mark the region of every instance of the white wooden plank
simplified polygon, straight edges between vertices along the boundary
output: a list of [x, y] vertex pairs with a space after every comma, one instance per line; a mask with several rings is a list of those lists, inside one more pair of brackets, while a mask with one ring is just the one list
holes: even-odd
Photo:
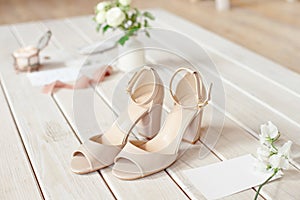
[[[6, 49], [1, 56], [1, 78], [7, 97], [20, 132], [37, 178], [40, 184], [41, 189], [45, 198], [62, 199], [81, 199], [85, 198], [94, 199], [109, 199], [113, 198], [110, 192], [101, 178], [96, 174], [90, 176], [82, 177], [75, 176], [69, 169], [69, 160], [72, 152], [79, 144], [70, 128], [61, 114], [52, 98], [47, 95], [41, 93], [40, 88], [33, 88], [30, 83], [25, 74], [16, 74], [12, 66], [12, 60], [7, 59], [9, 54], [15, 49], [19, 47], [18, 43], [7, 27], [0, 32], [2, 36], [0, 40], [1, 49]], [[18, 32], [19, 38], [29, 38], [29, 34], [33, 38], [30, 42], [34, 40], [35, 34], [40, 33], [31, 24], [27, 25], [22, 25], [18, 26], [13, 30]]]
[[[84, 16], [68, 18], [64, 21], [75, 31], [87, 42], [91, 44], [94, 42], [101, 41], [105, 40], [118, 33], [114, 32], [113, 32], [110, 30], [107, 31], [106, 34], [102, 34], [101, 31], [99, 32], [96, 31], [96, 24], [92, 19], [93, 16], [91, 15], [87, 15], [89, 16]], [[88, 33], [88, 37], [87, 35], [86, 33]]]
[[[93, 16], [91, 15], [87, 16], [84, 16], [68, 18], [65, 21], [69, 26], [73, 28], [73, 30], [77, 32], [86, 42], [90, 43], [100, 41], [107, 38], [110, 34], [106, 34], [104, 35], [96, 31], [96, 28], [95, 23], [92, 19]], [[90, 33], [89, 34], [89, 36], [86, 35], [86, 32]], [[76, 23], [76, 25], [73, 24]]]
[[178, 31], [183, 34], [193, 38], [195, 40], [206, 49], [242, 67], [252, 73], [258, 76], [271, 82], [278, 87], [280, 87], [288, 92], [299, 96], [300, 92], [300, 88], [298, 86], [300, 83], [300, 75], [291, 71], [288, 69], [283, 67], [278, 64], [271, 61], [262, 56], [259, 55], [215, 34], [181, 18], [163, 10], [158, 9], [154, 9], [150, 11], [156, 16], [157, 21], [170, 29]]
[[[226, 103], [228, 112], [246, 126], [254, 131], [256, 131], [261, 123], [266, 119], [271, 120], [279, 126], [282, 133], [282, 138], [294, 141], [294, 148], [293, 152], [299, 152], [300, 148], [300, 141], [297, 133], [300, 131], [300, 124], [291, 119], [300, 119], [295, 115], [298, 115], [298, 105], [300, 101], [297, 97], [293, 97], [277, 88], [265, 82], [260, 82], [259, 78], [251, 77], [250, 75], [249, 79], [254, 82], [252, 84], [244, 78], [244, 81], [235, 82], [231, 79], [229, 82], [228, 79], [224, 78], [227, 101]], [[217, 63], [220, 68], [229, 66], [231, 63], [227, 61], [214, 58], [214, 61], [220, 61]], [[254, 96], [250, 93], [259, 90], [260, 94], [260, 98]], [[241, 76], [245, 74], [239, 73], [239, 69], [232, 69], [230, 68], [226, 71], [234, 71]], [[289, 112], [286, 115], [279, 111], [285, 109], [284, 112]], [[253, 87], [254, 83], [262, 87]], [[261, 88], [264, 88], [268, 86], [270, 88], [262, 90]], [[241, 112], [241, 103], [243, 107], [243, 112]], [[243, 85], [247, 82], [247, 86]], [[273, 107], [269, 105], [273, 103]], [[299, 157], [299, 154], [294, 156]], [[248, 88], [248, 92], [245, 88]]]
[[[114, 177], [111, 172], [111, 168], [100, 170], [100, 171], [104, 178], [116, 197], [122, 199], [135, 199], [162, 198], [178, 198], [183, 199], [187, 198], [177, 185], [163, 172], [149, 178], [146, 178], [142, 181], [136, 181], [128, 182], [120, 180]], [[82, 139], [86, 139], [96, 133], [98, 128], [92, 124], [90, 128], [78, 130], [77, 123], [75, 123], [74, 114], [76, 108], [74, 108], [74, 102], [78, 96], [85, 97], [86, 102], [82, 101], [77, 106], [84, 108], [88, 107], [83, 105], [88, 102], [89, 97], [93, 98], [95, 94], [92, 88], [82, 90], [78, 90], [74, 95], [72, 91], [66, 91], [62, 90], [55, 94], [55, 98], [72, 126], [74, 130], [76, 130], [78, 136]], [[65, 49], [72, 48], [79, 48], [73, 45], [74, 44], [81, 45], [81, 41], [84, 41], [76, 31], [76, 29], [70, 29], [71, 27], [66, 26], [66, 23], [56, 21], [53, 23], [49, 21], [44, 24], [50, 28], [53, 32], [57, 42]], [[100, 128], [104, 130], [108, 129], [115, 119], [110, 109], [97, 95], [94, 100], [94, 110], [91, 112], [95, 112], [96, 118]], [[62, 33], [69, 32], [74, 31], [73, 38], [66, 38]], [[108, 77], [107, 80], [113, 79], [112, 77]], [[151, 197], [147, 194], [152, 193]], [[164, 190], [160, 189], [164, 186]], [[72, 44], [72, 47], [68, 45]], [[89, 120], [90, 116], [88, 116]]]
[[223, 78], [229, 81], [231, 85], [233, 85], [239, 89], [244, 91], [244, 93], [251, 98], [264, 105], [270, 110], [279, 115], [287, 120], [291, 123], [300, 128], [300, 110], [299, 108], [300, 98], [275, 85], [270, 82], [265, 80], [260, 77], [250, 73], [229, 61], [222, 58], [211, 53], [209, 53], [216, 65]]
[[[3, 93], [2, 88], [0, 88], [0, 114], [1, 128], [0, 137], [2, 138], [0, 141], [1, 150], [0, 153], [1, 160], [0, 165], [0, 199], [42, 199], [42, 198], [38, 184], [30, 165], [30, 161], [28, 159], [24, 148], [17, 131], [16, 126], [11, 115], [9, 108], [6, 102], [5, 96]], [[3, 31], [0, 27], [0, 33]]]

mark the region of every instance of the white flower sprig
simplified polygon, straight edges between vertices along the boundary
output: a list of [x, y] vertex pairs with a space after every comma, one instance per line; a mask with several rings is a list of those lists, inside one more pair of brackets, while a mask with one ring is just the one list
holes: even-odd
[[256, 200], [260, 191], [264, 185], [268, 183], [276, 174], [283, 175], [283, 170], [288, 169], [290, 157], [290, 153], [292, 142], [290, 141], [286, 142], [283, 146], [279, 147], [275, 146], [275, 142], [279, 139], [280, 133], [277, 128], [272, 122], [268, 121], [267, 124], [262, 124], [260, 128], [261, 134], [260, 132], [259, 138], [261, 145], [257, 150], [257, 154], [258, 158], [257, 162], [255, 165], [256, 170], [264, 172], [273, 172], [271, 176], [264, 182], [260, 185], [257, 191], [256, 195], [254, 199]]
[[99, 32], [102, 28], [103, 33], [110, 29], [114, 30], [118, 29], [124, 32], [124, 34], [118, 41], [119, 44], [124, 45], [126, 41], [128, 41], [130, 37], [134, 36], [138, 34], [139, 30], [143, 29], [147, 37], [151, 37], [148, 31], [149, 26], [149, 20], [155, 20], [154, 16], [148, 11], [142, 12], [136, 8], [131, 6], [131, 0], [112, 0], [110, 1], [103, 1], [97, 4], [95, 11], [94, 21], [98, 24], [96, 28]]

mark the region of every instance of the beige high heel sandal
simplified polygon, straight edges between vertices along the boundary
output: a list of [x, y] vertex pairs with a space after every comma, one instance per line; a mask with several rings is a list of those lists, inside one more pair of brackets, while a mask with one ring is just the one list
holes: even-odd
[[97, 135], [92, 137], [81, 145], [73, 154], [71, 165], [71, 169], [74, 173], [83, 174], [89, 173], [101, 169], [110, 165], [113, 163], [115, 157], [121, 150], [123, 148], [132, 129], [135, 125], [140, 134], [148, 138], [154, 137], [160, 131], [162, 104], [164, 96], [164, 91], [161, 79], [153, 68], [147, 67], [143, 67], [139, 72], [135, 73], [129, 82], [127, 90], [130, 95], [131, 99], [127, 109], [120, 115], [111, 128], [101, 135]]
[[[172, 110], [168, 115], [166, 120], [161, 130], [153, 139], [146, 142], [144, 141], [129, 141], [120, 153], [115, 159], [115, 163], [112, 172], [115, 176], [121, 179], [130, 180], [141, 178], [163, 170], [176, 161], [181, 141], [183, 139], [191, 143], [195, 143], [200, 137], [200, 130], [203, 108], [207, 105], [210, 98], [211, 84], [207, 93], [200, 76], [197, 72], [184, 68], [180, 68], [174, 74], [170, 82], [170, 92], [174, 102], [174, 106]], [[183, 78], [179, 82], [177, 86], [175, 96], [172, 91], [172, 83], [175, 76], [181, 71], [185, 71], [187, 72]]]

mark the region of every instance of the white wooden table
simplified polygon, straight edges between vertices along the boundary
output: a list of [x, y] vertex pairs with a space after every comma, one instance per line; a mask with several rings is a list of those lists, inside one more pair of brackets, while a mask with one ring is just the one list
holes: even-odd
[[[259, 125], [269, 120], [273, 121], [280, 129], [282, 133], [282, 141], [290, 140], [294, 142], [293, 153], [294, 159], [283, 179], [270, 183], [263, 188], [261, 199], [300, 199], [300, 176], [299, 172], [300, 162], [299, 156], [300, 132], [300, 76], [244, 48], [171, 14], [161, 10], [152, 10], [156, 18], [155, 26], [177, 30], [187, 34], [204, 47], [216, 65], [222, 77], [226, 98], [226, 107], [224, 128], [216, 146], [210, 150], [213, 152], [203, 159], [198, 158], [200, 148], [209, 148], [200, 141], [192, 148], [187, 151], [184, 156], [169, 168], [157, 174], [135, 181], [123, 181], [113, 177], [110, 167], [88, 175], [75, 175], [70, 171], [69, 166], [72, 151], [85, 139], [95, 133], [92, 128], [79, 132], [74, 122], [72, 100], [73, 102], [73, 90], [61, 90], [52, 96], [42, 94], [39, 87], [33, 87], [24, 73], [16, 75], [12, 65], [11, 53], [19, 47], [36, 42], [36, 37], [41, 35], [46, 29], [52, 29], [53, 37], [48, 47], [42, 53], [55, 58], [54, 52], [67, 52], [73, 55], [77, 55], [77, 48], [101, 40], [102, 36], [95, 32], [95, 27], [90, 16], [19, 24], [0, 27], [1, 64], [0, 69], [1, 78], [0, 99], [0, 132], [1, 136], [0, 189], [0, 199], [158, 199], [206, 199], [199, 191], [191, 185], [182, 172], [187, 169], [203, 166], [249, 153], [255, 154], [258, 144]], [[113, 88], [121, 77], [123, 73], [115, 73], [98, 87], [92, 87], [78, 91], [84, 95], [89, 95], [96, 92], [95, 101], [95, 115], [102, 129], [108, 128], [113, 121], [111, 96]], [[253, 188], [228, 197], [227, 199], [253, 199], [257, 188]], [[206, 121], [203, 126], [208, 126]]]

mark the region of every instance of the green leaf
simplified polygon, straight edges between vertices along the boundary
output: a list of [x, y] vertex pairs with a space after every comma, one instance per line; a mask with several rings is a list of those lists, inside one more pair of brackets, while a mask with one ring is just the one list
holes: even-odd
[[126, 6], [122, 9], [126, 12], [128, 12], [130, 10], [130, 6], [128, 5], [129, 6]]
[[127, 12], [123, 13], [125, 14], [125, 19], [128, 20], [129, 18], [128, 13]]
[[135, 35], [133, 34], [138, 31], [140, 28], [141, 27], [134, 27], [130, 29], [126, 34], [129, 36]]
[[111, 27], [109, 25], [105, 25], [102, 30], [103, 34]]
[[129, 36], [127, 34], [125, 35], [118, 40], [118, 43], [122, 45], [123, 46], [128, 39], [129, 41]]
[[143, 13], [143, 17], [144, 16], [149, 19], [152, 20], [156, 19], [155, 18], [150, 12], [147, 11]]
[[134, 33], [138, 31], [140, 29], [137, 27], [133, 27], [125, 33], [125, 35], [118, 40], [118, 43], [122, 45], [123, 46], [126, 42], [127, 41], [131, 38], [130, 37], [134, 35]]
[[130, 20], [133, 22], [131, 23], [135, 23], [137, 19], [137, 15], [136, 14], [132, 14], [130, 18]]
[[149, 27], [148, 20], [146, 19], [144, 19], [144, 27]]

